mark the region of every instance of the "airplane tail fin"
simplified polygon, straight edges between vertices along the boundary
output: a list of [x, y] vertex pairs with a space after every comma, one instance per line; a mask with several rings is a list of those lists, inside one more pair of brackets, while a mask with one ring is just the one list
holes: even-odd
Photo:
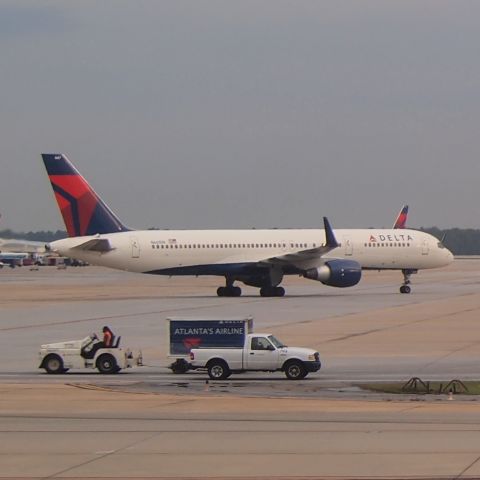
[[120, 232], [129, 230], [117, 217], [89, 185], [64, 154], [41, 154], [60, 210], [69, 236], [71, 237]]
[[393, 226], [393, 229], [402, 229], [406, 228], [406, 224], [408, 213], [408, 205], [404, 205], [399, 213]]

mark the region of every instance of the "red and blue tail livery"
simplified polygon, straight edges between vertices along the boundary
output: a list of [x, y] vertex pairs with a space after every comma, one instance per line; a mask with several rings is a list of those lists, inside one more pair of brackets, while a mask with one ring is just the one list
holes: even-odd
[[101, 199], [71, 163], [64, 154], [41, 154], [63, 218], [69, 237], [73, 237], [129, 231]]
[[404, 205], [398, 215], [393, 227], [393, 229], [405, 229], [406, 227], [407, 218], [408, 214], [408, 205]]

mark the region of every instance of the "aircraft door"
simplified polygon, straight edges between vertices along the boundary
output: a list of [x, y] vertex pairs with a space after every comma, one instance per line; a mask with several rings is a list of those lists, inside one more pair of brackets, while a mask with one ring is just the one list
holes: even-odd
[[428, 255], [429, 251], [429, 244], [427, 239], [424, 239], [422, 243], [422, 255]]
[[353, 244], [350, 238], [346, 237], [343, 238], [344, 248], [344, 252], [346, 256], [350, 256], [353, 255]]
[[130, 238], [131, 242], [132, 254], [132, 258], [139, 258], [140, 256], [140, 245], [138, 240], [136, 237], [132, 237]]

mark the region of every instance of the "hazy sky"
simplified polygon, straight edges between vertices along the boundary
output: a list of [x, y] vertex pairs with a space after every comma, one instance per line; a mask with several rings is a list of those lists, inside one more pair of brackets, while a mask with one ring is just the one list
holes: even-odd
[[0, 0], [0, 173], [0, 229], [31, 230], [64, 228], [39, 154], [65, 152], [117, 215], [130, 227], [193, 228], [319, 227], [325, 214], [336, 227], [390, 226], [402, 203], [410, 204], [410, 226], [480, 227], [480, 2], [472, 0], [328, 1], [91, 0], [46, 1]]

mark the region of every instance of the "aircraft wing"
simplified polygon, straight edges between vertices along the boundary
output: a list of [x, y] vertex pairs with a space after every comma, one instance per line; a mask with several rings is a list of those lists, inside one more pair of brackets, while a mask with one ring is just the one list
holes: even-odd
[[265, 264], [288, 265], [293, 265], [300, 268], [309, 268], [312, 261], [316, 266], [319, 260], [322, 256], [340, 246], [336, 239], [331, 226], [327, 218], [328, 217], [323, 217], [326, 241], [325, 244], [315, 248], [299, 251], [269, 258], [259, 262]]

